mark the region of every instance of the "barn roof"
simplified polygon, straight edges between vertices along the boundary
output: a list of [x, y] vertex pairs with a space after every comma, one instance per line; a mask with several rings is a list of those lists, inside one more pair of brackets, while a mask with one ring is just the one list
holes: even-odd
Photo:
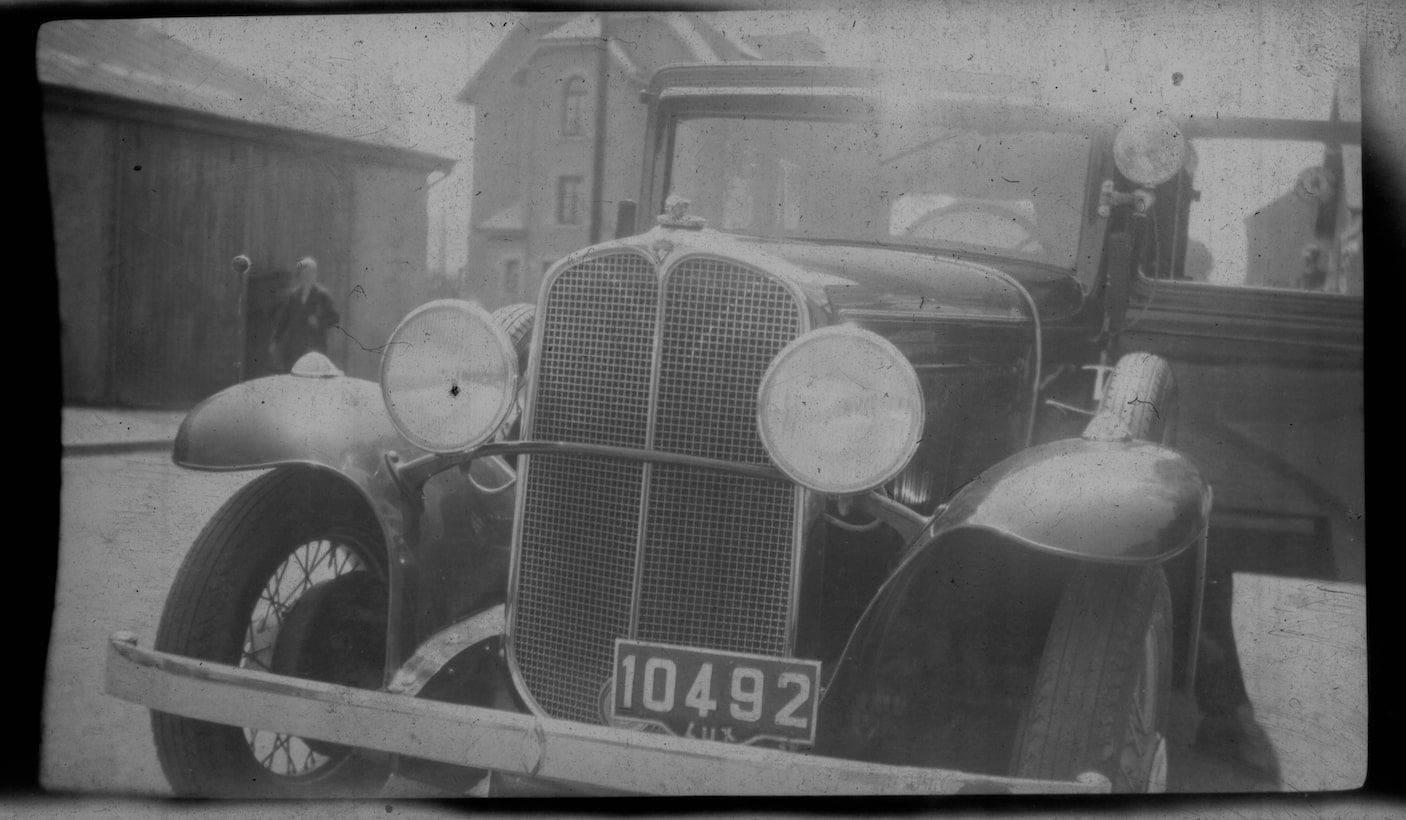
[[49, 22], [40, 29], [36, 57], [39, 81], [43, 84], [173, 108], [250, 124], [337, 139], [396, 152], [414, 163], [448, 167], [452, 160], [410, 148], [415, 142], [391, 125], [330, 104], [311, 92], [292, 86], [279, 86], [263, 77], [202, 52], [144, 22], [136, 20], [75, 20]]

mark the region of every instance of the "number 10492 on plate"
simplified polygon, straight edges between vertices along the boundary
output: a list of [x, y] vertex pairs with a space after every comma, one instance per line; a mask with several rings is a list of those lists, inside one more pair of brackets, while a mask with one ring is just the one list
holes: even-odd
[[612, 703], [614, 716], [659, 724], [677, 735], [740, 743], [766, 738], [807, 745], [814, 743], [819, 695], [820, 662], [718, 651], [618, 639], [615, 648]]

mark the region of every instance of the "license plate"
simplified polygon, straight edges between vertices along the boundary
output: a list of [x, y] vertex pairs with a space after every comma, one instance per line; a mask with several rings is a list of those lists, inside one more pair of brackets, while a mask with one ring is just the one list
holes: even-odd
[[616, 640], [612, 705], [614, 716], [660, 725], [677, 735], [745, 744], [765, 737], [809, 746], [814, 743], [819, 696], [820, 662], [699, 649], [620, 639]]

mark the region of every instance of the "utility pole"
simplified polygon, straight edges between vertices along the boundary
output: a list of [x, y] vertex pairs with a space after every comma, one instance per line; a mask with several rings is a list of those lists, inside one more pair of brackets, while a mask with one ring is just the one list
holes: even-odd
[[595, 136], [591, 190], [591, 201], [589, 231], [589, 243], [594, 244], [601, 241], [606, 149], [607, 99], [609, 56], [608, 52], [610, 39], [608, 24], [609, 16], [604, 12], [599, 12], [599, 23], [600, 34], [597, 49]]

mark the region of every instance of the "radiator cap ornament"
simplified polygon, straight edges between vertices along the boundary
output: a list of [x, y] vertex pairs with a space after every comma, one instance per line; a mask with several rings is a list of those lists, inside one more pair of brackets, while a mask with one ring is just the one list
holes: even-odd
[[660, 226], [698, 230], [703, 228], [706, 224], [706, 220], [700, 216], [689, 216], [687, 212], [692, 202], [676, 192], [668, 196], [665, 202], [665, 212], [656, 217]]

